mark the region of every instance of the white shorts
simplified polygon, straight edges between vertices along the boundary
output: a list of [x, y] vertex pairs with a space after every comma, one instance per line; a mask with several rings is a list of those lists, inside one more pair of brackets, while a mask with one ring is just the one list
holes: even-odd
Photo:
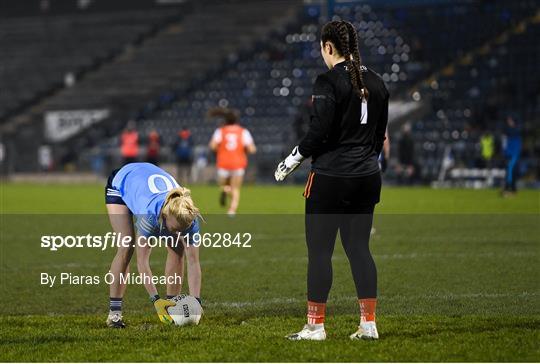
[[245, 169], [235, 169], [233, 170], [217, 168], [217, 174], [219, 178], [229, 178], [235, 176], [244, 176], [245, 172]]

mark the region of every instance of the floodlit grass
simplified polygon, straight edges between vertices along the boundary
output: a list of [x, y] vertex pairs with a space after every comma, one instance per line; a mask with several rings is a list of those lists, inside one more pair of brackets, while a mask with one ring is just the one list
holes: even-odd
[[[91, 249], [68, 249], [51, 252], [39, 247], [40, 235], [102, 233], [109, 229], [103, 203], [103, 185], [60, 185], [2, 184], [1, 189], [1, 285], [3, 302], [0, 308], [0, 361], [540, 361], [540, 268], [539, 262], [540, 244], [539, 191], [522, 191], [513, 198], [502, 199], [495, 190], [435, 190], [423, 188], [385, 188], [375, 221], [376, 232], [371, 244], [379, 275], [378, 327], [381, 338], [378, 342], [351, 342], [347, 336], [355, 330], [358, 309], [347, 260], [338, 240], [334, 257], [334, 284], [329, 298], [326, 342], [290, 342], [282, 338], [288, 333], [299, 330], [305, 322], [305, 279], [307, 258], [303, 233], [303, 209], [302, 186], [248, 186], [243, 190], [240, 215], [233, 219], [226, 218], [217, 203], [218, 192], [215, 186], [193, 186], [193, 197], [207, 217], [203, 232], [249, 232], [253, 234], [252, 248], [202, 248], [201, 255], [205, 315], [198, 327], [168, 327], [160, 325], [142, 286], [129, 286], [125, 300], [124, 313], [128, 328], [124, 330], [109, 330], [104, 324], [108, 307], [108, 291], [105, 283], [94, 285], [56, 285], [51, 288], [40, 285], [40, 273], [104, 276], [114, 252]], [[164, 252], [156, 249], [151, 260], [155, 275], [163, 272]]]
[[[444, 189], [440, 190], [421, 187], [406, 188], [402, 187], [383, 187], [381, 202], [377, 207], [377, 213], [405, 214], [420, 213], [484, 213], [488, 214], [513, 213], [540, 213], [540, 190], [523, 190], [513, 197], [501, 198], [498, 190]], [[77, 185], [58, 184], [54, 185], [39, 185], [23, 183], [19, 184], [0, 184], [2, 213], [105, 213], [104, 198], [104, 185], [89, 184]], [[280, 185], [270, 185], [266, 186], [246, 185], [243, 189], [239, 213], [262, 213], [267, 214], [282, 213], [303, 213], [304, 201], [302, 195], [304, 186]], [[204, 213], [221, 213], [225, 212], [217, 205], [218, 189], [214, 186], [189, 186], [192, 190], [195, 201]]]

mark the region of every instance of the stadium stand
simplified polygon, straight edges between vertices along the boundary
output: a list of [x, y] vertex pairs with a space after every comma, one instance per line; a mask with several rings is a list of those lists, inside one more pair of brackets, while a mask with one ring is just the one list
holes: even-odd
[[[137, 45], [126, 39], [121, 53], [75, 83], [74, 87], [64, 88], [28, 113], [37, 121], [48, 110], [68, 110], [107, 107], [112, 114], [104, 123], [59, 146], [79, 151], [79, 167], [88, 168], [92, 146], [99, 144], [111, 153], [116, 149], [118, 132], [128, 119], [134, 118], [142, 135], [155, 128], [162, 136], [164, 145], [170, 145], [181, 125], [190, 128], [196, 145], [206, 145], [216, 125], [205, 117], [206, 109], [218, 105], [240, 109], [243, 124], [251, 130], [260, 149], [254, 162], [259, 174], [268, 176], [276, 161], [298, 138], [295, 122], [300, 112], [305, 112], [314, 77], [325, 69], [320, 57], [317, 31], [326, 10], [317, 2], [283, 1], [272, 2], [246, 1], [242, 7], [232, 6], [229, 1], [189, 7], [190, 15], [184, 19], [179, 14], [168, 24], [156, 11], [155, 18], [163, 20], [159, 30]], [[394, 109], [412, 110], [410, 103], [422, 104], [421, 113], [405, 112], [412, 125], [421, 182], [438, 179], [445, 155], [450, 156], [456, 168], [477, 168], [479, 135], [487, 130], [499, 136], [506, 114], [520, 109], [525, 132], [532, 130], [539, 114], [539, 79], [533, 67], [538, 63], [538, 4], [532, 0], [514, 1], [452, 1], [388, 1], [338, 2], [330, 10], [332, 18], [350, 20], [359, 30], [363, 62], [382, 75], [395, 101]], [[400, 140], [400, 121], [390, 127], [392, 139]], [[540, 146], [532, 143], [530, 164], [538, 163], [533, 154]]]
[[[525, 135], [533, 136], [537, 128], [538, 118], [540, 114], [540, 79], [535, 69], [540, 56], [540, 48], [535, 40], [540, 36], [540, 12], [504, 31], [444, 68], [441, 73], [428, 79], [417, 95], [429, 98], [432, 111], [414, 123], [414, 133], [423, 177], [428, 180], [436, 179], [446, 148], [450, 146], [452, 162], [458, 168], [480, 168], [479, 138], [482, 133], [489, 132], [499, 136], [504, 128], [505, 119], [509, 115], [516, 116]], [[538, 143], [525, 150], [523, 166], [533, 166], [537, 164], [538, 160], [531, 151], [538, 150]], [[500, 158], [494, 161], [495, 166], [501, 166], [503, 162]]]
[[[149, 102], [156, 99], [158, 104], [187, 89], [190, 85], [199, 83], [204, 78], [220, 72], [222, 64], [235, 61], [239, 54], [251, 48], [256, 41], [263, 42], [267, 34], [279, 27], [282, 22], [287, 22], [289, 16], [295, 14], [294, 9], [301, 3], [297, 1], [285, 1], [269, 2], [259, 1], [243, 1], [243, 7], [237, 7], [238, 1], [224, 2], [217, 1], [201, 7], [195, 3], [190, 8], [189, 18], [176, 13], [176, 21], [170, 22], [169, 17], [161, 24], [161, 28], [142, 42], [136, 44], [128, 43], [118, 55], [103, 64], [94, 72], [89, 72], [72, 86], [63, 88], [26, 112], [21, 118], [28, 123], [40, 123], [46, 111], [63, 110], [109, 109], [111, 118], [99, 128], [91, 128], [83, 137], [59, 146], [56, 155], [62, 154], [67, 150], [80, 150], [118, 132], [121, 127], [129, 118], [137, 116], [137, 110], [146, 113], [156, 108], [156, 103]], [[33, 156], [24, 163], [17, 163], [15, 168], [35, 168], [35, 151], [28, 153]], [[39, 143], [40, 135], [33, 134], [26, 138], [37, 139], [34, 145]], [[111, 29], [102, 35], [102, 39], [115, 32]], [[162, 13], [157, 10], [148, 10], [148, 14], [155, 12]], [[260, 11], [263, 2], [265, 11]]]
[[[475, 109], [483, 109], [485, 105], [468, 96], [468, 89], [456, 89], [456, 85], [480, 88], [487, 94], [493, 85], [487, 80], [480, 82], [465, 75], [472, 69], [481, 68], [479, 64], [461, 68], [461, 78], [457, 79], [450, 75], [438, 81], [429, 77], [431, 73], [469, 52], [532, 13], [535, 8], [533, 3], [495, 1], [471, 6], [471, 2], [452, 2], [433, 7], [393, 7], [362, 4], [340, 4], [335, 7], [334, 18], [352, 21], [361, 31], [363, 61], [381, 74], [395, 98], [407, 98], [416, 81], [423, 78], [431, 79], [430, 86], [422, 93], [431, 105], [425, 119], [429, 121], [431, 109], [441, 117], [441, 108], [447, 111], [444, 118], [451, 117], [452, 123], [436, 121], [432, 123], [440, 131], [432, 132], [423, 120], [415, 121], [414, 137], [417, 141], [421, 180], [436, 180], [442, 163], [444, 151], [449, 142], [454, 144], [454, 157], [458, 164], [465, 159], [470, 162], [471, 150], [477, 150], [478, 135], [470, 132], [463, 119], [478, 116]], [[228, 71], [184, 95], [169, 108], [147, 118], [139, 125], [143, 134], [154, 128], [162, 131], [166, 143], [171, 143], [167, 136], [173, 137], [179, 124], [189, 127], [193, 132], [197, 144], [206, 144], [216, 124], [205, 122], [205, 110], [216, 105], [236, 107], [241, 111], [243, 123], [251, 129], [262, 151], [257, 157], [257, 167], [268, 173], [279, 156], [294, 142], [293, 123], [295, 115], [308, 98], [315, 75], [324, 71], [316, 40], [320, 12], [317, 6], [306, 6], [296, 25], [277, 35], [262, 48], [231, 66]], [[520, 43], [529, 45], [513, 67], [524, 75], [531, 70], [519, 66], [521, 57], [525, 62], [533, 62], [535, 57], [525, 57], [535, 50], [533, 41], [535, 34], [531, 29]], [[432, 89], [441, 81], [442, 93]], [[484, 57], [491, 59], [494, 55], [487, 51]], [[482, 73], [495, 77], [491, 75], [489, 67]], [[479, 25], [487, 22], [493, 26], [487, 27]], [[422, 20], [431, 26], [423, 28]], [[479, 31], [465, 34], [470, 29]], [[465, 26], [455, 28], [458, 23]], [[469, 103], [468, 109], [462, 103]], [[519, 84], [526, 79], [518, 79]], [[461, 146], [467, 141], [467, 147]], [[430, 34], [423, 30], [430, 29]]]
[[[321, 61], [317, 35], [320, 13], [317, 7], [307, 6], [299, 15], [295, 23], [254, 49], [252, 53], [241, 59], [218, 77], [211, 79], [177, 100], [170, 107], [147, 118], [140, 123], [140, 129], [144, 134], [156, 127], [165, 137], [165, 143], [170, 144], [180, 123], [192, 130], [196, 143], [206, 145], [217, 124], [206, 121], [205, 114], [207, 109], [216, 105], [234, 107], [241, 111], [243, 123], [252, 131], [261, 152], [256, 157], [256, 165], [262, 175], [269, 175], [268, 171], [274, 167], [275, 162], [290, 145], [297, 140], [293, 130], [293, 120], [299, 109], [310, 97], [314, 77], [325, 69]], [[371, 65], [378, 71], [388, 64], [390, 69], [392, 57], [399, 57], [399, 61], [406, 65], [410, 48], [399, 35], [397, 31], [383, 24], [369, 5], [355, 6], [355, 11], [360, 14], [358, 23], [365, 47], [371, 47], [377, 50], [384, 46], [385, 52], [364, 52], [364, 63]], [[407, 74], [403, 71], [394, 73], [398, 79], [389, 86], [393, 90], [398, 89], [399, 82], [407, 83]], [[338, 7], [335, 12], [342, 15], [347, 7]]]
[[159, 23], [171, 17], [171, 10], [156, 10], [150, 11], [137, 10], [111, 13], [78, 14], [8, 18], [0, 22], [0, 47], [4, 56], [2, 60], [2, 70], [0, 80], [3, 90], [0, 94], [0, 120], [6, 119], [17, 111], [65, 86], [66, 78], [73, 77], [75, 82], [83, 72], [114, 56], [128, 44], [135, 43], [148, 33]]

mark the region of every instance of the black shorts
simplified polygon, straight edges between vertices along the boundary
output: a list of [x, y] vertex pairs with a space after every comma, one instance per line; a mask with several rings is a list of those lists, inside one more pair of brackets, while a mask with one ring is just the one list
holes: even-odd
[[304, 193], [306, 200], [306, 204], [305, 208], [306, 214], [358, 214], [373, 213], [374, 207], [380, 200], [381, 182], [380, 172], [371, 175], [359, 177], [337, 177], [319, 174], [310, 172]]
[[182, 166], [191, 166], [191, 165], [193, 162], [191, 158], [177, 158], [177, 165]]
[[115, 189], [112, 185], [113, 179], [120, 169], [115, 169], [108, 178], [107, 183], [105, 187], [105, 203], [108, 204], [120, 204], [125, 205], [125, 203], [122, 198], [121, 196], [121, 192]]

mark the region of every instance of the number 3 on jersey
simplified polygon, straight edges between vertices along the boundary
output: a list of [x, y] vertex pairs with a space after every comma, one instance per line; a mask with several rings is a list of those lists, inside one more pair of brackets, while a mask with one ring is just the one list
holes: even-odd
[[230, 151], [233, 151], [237, 149], [238, 147], [238, 135], [233, 133], [225, 133], [225, 142], [226, 140], [225, 148]]
[[368, 113], [367, 100], [364, 98], [363, 97], [361, 104], [361, 113], [360, 124], [367, 124], [368, 117]]

